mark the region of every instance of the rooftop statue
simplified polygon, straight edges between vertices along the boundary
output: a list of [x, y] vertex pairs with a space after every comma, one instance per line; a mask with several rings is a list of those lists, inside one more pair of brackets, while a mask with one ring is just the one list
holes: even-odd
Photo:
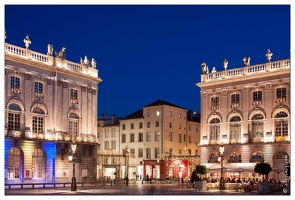
[[26, 48], [27, 49], [28, 49], [31, 43], [31, 39], [30, 41], [28, 34], [24, 40], [23, 40], [25, 44]]
[[47, 55], [52, 56], [53, 50], [53, 45], [52, 44], [48, 44], [48, 48], [47, 46], [48, 50]]
[[250, 57], [244, 57], [243, 59], [245, 66], [250, 66]]
[[95, 62], [94, 58], [92, 58], [91, 65], [94, 70], [96, 67], [96, 60]]
[[89, 66], [89, 61], [86, 55], [83, 62], [83, 64], [84, 64], [88, 66]]
[[225, 70], [227, 70], [228, 62], [225, 57], [224, 60], [223, 65]]
[[270, 50], [271, 49], [266, 50], [268, 51], [266, 54], [267, 59], [270, 63], [271, 58], [273, 54]]
[[211, 73], [215, 73], [216, 71], [215, 67], [214, 66]]
[[208, 67], [204, 61], [201, 65], [202, 69], [202, 74], [208, 74]]
[[66, 48], [64, 47], [63, 46], [61, 50], [58, 54], [55, 50], [55, 54], [57, 58], [66, 59], [66, 55], [65, 52]]

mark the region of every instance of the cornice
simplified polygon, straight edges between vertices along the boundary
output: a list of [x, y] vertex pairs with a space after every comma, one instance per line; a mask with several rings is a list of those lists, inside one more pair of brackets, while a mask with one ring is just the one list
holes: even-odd
[[73, 76], [80, 78], [82, 78], [99, 83], [102, 82], [101, 78], [93, 77], [89, 76], [79, 72], [71, 71], [73, 70], [68, 70], [54, 66], [50, 65], [43, 64], [35, 61], [30, 60], [12, 56], [7, 54], [5, 54], [5, 60], [9, 60], [10, 61], [15, 62], [42, 69], [49, 71], [55, 72], [59, 72], [65, 74]]
[[225, 84], [233, 83], [238, 82], [244, 81], [257, 79], [264, 78], [268, 77], [281, 75], [286, 74], [290, 74], [290, 68], [282, 70], [284, 69], [271, 72], [268, 72], [250, 75], [240, 77], [221, 79], [212, 80], [207, 82], [200, 82], [195, 85], [199, 86], [201, 88], [206, 87], [218, 85]]

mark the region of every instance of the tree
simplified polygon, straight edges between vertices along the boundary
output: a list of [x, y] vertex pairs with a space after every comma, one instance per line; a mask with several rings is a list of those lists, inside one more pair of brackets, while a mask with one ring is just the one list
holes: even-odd
[[269, 181], [268, 180], [268, 175], [272, 170], [272, 169], [269, 163], [257, 163], [254, 167], [254, 172], [260, 174], [264, 175], [265, 177], [265, 182]]
[[194, 182], [196, 179], [196, 181], [200, 180], [198, 174], [199, 174], [203, 175], [208, 173], [207, 167], [204, 165], [199, 165], [201, 164], [197, 165], [195, 169], [193, 170], [190, 180], [190, 182]]

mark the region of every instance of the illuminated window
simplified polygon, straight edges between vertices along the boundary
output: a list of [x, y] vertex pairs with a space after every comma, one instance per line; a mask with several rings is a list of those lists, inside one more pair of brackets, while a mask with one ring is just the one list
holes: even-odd
[[232, 94], [231, 97], [231, 107], [238, 107], [240, 103], [240, 95], [238, 94]]
[[212, 97], [211, 100], [211, 110], [219, 109], [219, 97]]
[[230, 142], [232, 143], [236, 143], [240, 142], [241, 132], [241, 118], [239, 116], [235, 116], [230, 119], [231, 124], [230, 122]]
[[262, 91], [254, 91], [253, 94], [253, 105], [262, 104]]
[[41, 97], [42, 95], [43, 97], [43, 83], [39, 81], [36, 81], [34, 84], [34, 92], [35, 96]]
[[44, 157], [43, 150], [39, 148], [36, 148], [33, 153], [32, 156], [32, 172], [33, 178], [43, 178], [44, 162]]
[[77, 89], [71, 89], [70, 92], [70, 97], [71, 103], [76, 103], [77, 105], [78, 101], [78, 93]]
[[220, 120], [217, 118], [213, 118], [210, 122], [210, 139], [211, 141], [215, 141], [215, 142], [219, 141], [220, 137], [220, 124], [219, 126]]
[[75, 113], [71, 112], [73, 113], [70, 113], [69, 118], [69, 135], [73, 136], [77, 136], [79, 135], [78, 132], [79, 128], [78, 126], [79, 116]]
[[111, 142], [111, 148], [114, 150], [116, 150], [116, 142], [117, 141], [113, 140]]
[[286, 99], [286, 88], [284, 87], [282, 88], [277, 88], [276, 93], [276, 97], [278, 98], [282, 98]]
[[288, 136], [288, 119], [286, 119], [288, 116], [288, 114], [282, 111], [278, 113], [277, 113], [275, 117], [276, 118], [275, 121], [275, 136]]
[[44, 133], [45, 118], [44, 116], [45, 112], [39, 107], [35, 107], [33, 111], [33, 112], [35, 116], [31, 117], [33, 118], [32, 123], [32, 132], [35, 133], [39, 134], [40, 133]]
[[151, 142], [151, 132], [147, 132], [146, 135], [146, 140], [147, 142]]
[[18, 148], [14, 147], [13, 147], [9, 150], [8, 155], [8, 165], [7, 178], [10, 179], [20, 179], [20, 169], [21, 159], [20, 150]]
[[159, 148], [155, 148], [155, 158], [160, 158], [160, 152]]
[[160, 114], [159, 110], [158, 112], [157, 110], [156, 115], [159, 116]]
[[16, 93], [20, 93], [20, 78], [16, 76], [11, 76], [10, 82], [11, 84], [11, 92]]
[[264, 124], [263, 120], [264, 118], [262, 114], [255, 114], [252, 118], [252, 142], [261, 142], [263, 137], [264, 131]]
[[146, 148], [146, 159], [151, 159], [151, 149], [150, 148]]
[[155, 132], [155, 141], [160, 141], [160, 132]]
[[8, 130], [18, 130], [19, 132], [20, 128], [20, 116], [21, 116], [20, 114], [21, 110], [19, 106], [19, 105], [13, 103], [9, 105], [9, 110], [10, 110], [8, 114]]

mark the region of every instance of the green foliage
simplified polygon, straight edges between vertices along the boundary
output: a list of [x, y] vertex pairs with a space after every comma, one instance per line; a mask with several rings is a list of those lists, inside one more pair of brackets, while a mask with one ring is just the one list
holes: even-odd
[[195, 171], [196, 169], [196, 173], [199, 174], [203, 175], [208, 173], [208, 170], [206, 166], [204, 165], [197, 165]]
[[257, 163], [254, 167], [254, 172], [259, 174], [268, 175], [272, 170], [272, 169], [269, 163]]

